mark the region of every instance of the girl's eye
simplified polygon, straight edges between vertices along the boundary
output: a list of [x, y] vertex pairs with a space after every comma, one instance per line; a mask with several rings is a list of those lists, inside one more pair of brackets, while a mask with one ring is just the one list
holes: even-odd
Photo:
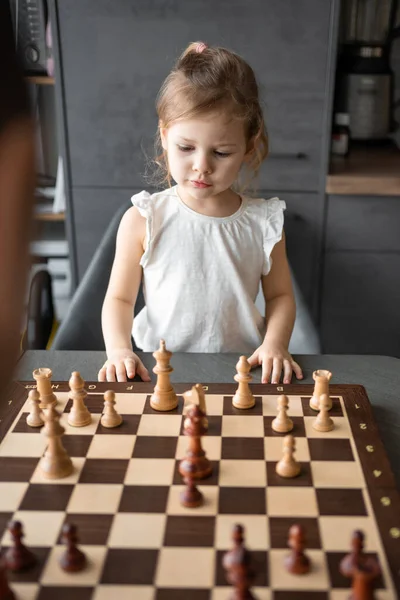
[[215, 154], [220, 157], [226, 157], [230, 156], [230, 153], [222, 153], [224, 152], [215, 151]]
[[183, 152], [188, 152], [192, 150], [193, 150], [193, 148], [188, 146], [184, 146], [178, 145], [178, 149]]

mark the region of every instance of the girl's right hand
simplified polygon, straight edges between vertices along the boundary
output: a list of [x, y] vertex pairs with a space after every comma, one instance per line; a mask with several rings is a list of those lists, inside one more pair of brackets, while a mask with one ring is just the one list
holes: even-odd
[[109, 354], [108, 359], [98, 373], [98, 381], [105, 382], [105, 381], [114, 382], [126, 382], [128, 378], [132, 379], [136, 374], [140, 376], [143, 381], [151, 381], [151, 379], [148, 371], [138, 356], [129, 348], [115, 349]]

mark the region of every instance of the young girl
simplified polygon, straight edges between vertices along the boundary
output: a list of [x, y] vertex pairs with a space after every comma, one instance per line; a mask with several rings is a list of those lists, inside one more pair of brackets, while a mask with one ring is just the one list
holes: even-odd
[[[145, 352], [154, 352], [163, 338], [171, 352], [228, 352], [247, 355], [251, 366], [262, 364], [262, 382], [278, 383], [283, 371], [283, 382], [290, 383], [293, 372], [302, 379], [301, 369], [287, 351], [295, 319], [295, 305], [286, 253], [283, 226], [284, 202], [277, 199], [254, 199], [235, 191], [240, 172], [255, 175], [268, 151], [268, 143], [254, 72], [241, 57], [221, 47], [210, 47], [203, 43], [193, 43], [186, 49], [160, 90], [157, 106], [159, 120], [158, 135], [161, 154], [156, 161], [163, 170], [165, 190], [151, 195], [145, 191], [131, 197], [133, 205], [122, 218], [117, 237], [116, 253], [102, 314], [102, 325], [108, 359], [99, 372], [99, 381], [124, 381], [137, 373], [145, 382], [150, 380], [149, 373], [131, 347], [131, 332], [137, 346]], [[134, 306], [142, 278], [146, 306], [133, 320]], [[267, 314], [262, 316], [255, 305], [261, 279]], [[177, 184], [171, 187], [172, 178]]]

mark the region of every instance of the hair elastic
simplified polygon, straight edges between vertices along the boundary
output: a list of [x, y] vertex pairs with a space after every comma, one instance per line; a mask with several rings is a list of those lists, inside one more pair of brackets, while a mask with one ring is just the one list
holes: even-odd
[[208, 46], [204, 42], [200, 42], [196, 45], [195, 50], [195, 52], [198, 53], [202, 53]]

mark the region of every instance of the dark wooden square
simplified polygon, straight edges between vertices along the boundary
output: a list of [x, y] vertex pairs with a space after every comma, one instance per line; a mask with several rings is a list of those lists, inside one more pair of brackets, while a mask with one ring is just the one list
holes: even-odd
[[[351, 588], [351, 578], [344, 577], [340, 572], [340, 563], [346, 554], [345, 552], [326, 552], [327, 563], [331, 585], [332, 588]], [[374, 581], [373, 589], [384, 589], [385, 587], [384, 581], [382, 576], [380, 576]], [[365, 552], [365, 556], [371, 556], [377, 559], [377, 554]], [[349, 546], [349, 553], [350, 551], [350, 544]]]
[[[207, 416], [208, 424], [208, 429], [205, 435], [212, 436], [220, 436], [222, 432], [222, 416], [213, 415], [211, 416]], [[185, 418], [183, 416], [180, 431], [180, 435], [184, 435], [184, 422]]]
[[319, 512], [320, 515], [353, 516], [368, 516], [361, 489], [352, 489], [316, 488], [316, 494]]
[[[289, 433], [296, 437], [305, 437], [306, 435], [305, 426], [303, 417], [296, 416], [292, 417], [291, 415], [291, 419], [293, 423], [293, 429]], [[275, 436], [280, 437], [284, 437], [288, 433], [281, 433], [275, 432], [272, 428], [271, 424], [275, 417], [271, 416], [264, 416], [264, 435], [269, 437], [273, 437]]]
[[138, 486], [126, 485], [124, 487], [118, 512], [127, 512], [132, 513], [136, 512], [141, 513], [166, 513], [169, 490], [169, 486]]
[[184, 399], [182, 395], [177, 394], [178, 400], [178, 406], [174, 409], [170, 411], [166, 412], [161, 412], [156, 410], [151, 407], [150, 402], [151, 395], [147, 396], [143, 411], [143, 414], [153, 414], [172, 415], [183, 414]]
[[[108, 540], [110, 529], [113, 521], [114, 515], [106, 514], [90, 514], [86, 513], [78, 514], [67, 514], [64, 523], [72, 524], [76, 525], [79, 540], [79, 544], [88, 545], [106, 545]], [[57, 543], [62, 545], [61, 532]]]
[[[219, 461], [210, 461], [212, 466], [212, 472], [210, 476], [204, 479], [198, 480], [198, 484], [203, 486], [206, 485], [218, 485], [219, 477]], [[176, 460], [174, 473], [173, 480], [173, 484], [176, 485], [184, 484], [183, 478], [179, 472], [179, 468], [180, 460]]]
[[232, 402], [233, 396], [224, 396], [223, 401], [223, 415], [232, 415], [249, 416], [262, 415], [262, 396], [254, 396], [255, 400], [255, 404], [252, 408], [248, 409], [238, 409], [233, 406]]
[[128, 466], [130, 460], [124, 459], [87, 459], [85, 463], [79, 478], [79, 483], [89, 483], [116, 484], [123, 483]]
[[232, 487], [221, 487], [219, 490], [219, 501], [218, 514], [266, 514], [266, 492], [265, 488], [256, 488], [244, 487], [240, 488]]
[[12, 431], [16, 433], [40, 433], [43, 426], [39, 427], [33, 427], [29, 426], [26, 422], [26, 419], [29, 414], [29, 412], [26, 412], [22, 413], [18, 421]]
[[86, 457], [90, 445], [93, 439], [93, 437], [89, 435], [81, 435], [69, 434], [62, 437], [62, 443], [67, 452], [70, 457]]
[[19, 510], [28, 510], [33, 511], [37, 510], [42, 511], [64, 511], [67, 506], [74, 488], [74, 485], [63, 484], [59, 485], [55, 484], [30, 484], [26, 491], [19, 508]]
[[271, 548], [288, 548], [288, 540], [290, 527], [295, 524], [303, 526], [305, 531], [306, 544], [306, 548], [318, 549], [322, 548], [319, 528], [318, 519], [305, 517], [301, 518], [295, 517], [269, 517]]
[[134, 458], [175, 458], [178, 438], [169, 436], [137, 436], [132, 456]]
[[53, 587], [41, 587], [37, 600], [71, 600], [72, 598], [75, 600], [91, 600], [93, 597], [94, 587], [79, 587], [75, 586], [69, 587], [59, 587], [61, 586]]
[[[262, 586], [267, 587], [269, 584], [269, 575], [268, 552], [264, 551], [251, 551], [251, 565], [255, 572], [255, 578], [252, 582], [253, 586]], [[227, 551], [219, 550], [216, 552], [215, 575], [215, 582], [216, 586], [228, 586], [230, 585], [227, 580], [225, 571], [223, 567], [223, 558]]]
[[209, 516], [180, 516], [168, 515], [164, 537], [163, 546], [177, 546], [200, 547], [213, 547], [214, 541], [215, 517]]
[[100, 583], [107, 584], [117, 584], [121, 585], [125, 584], [148, 585], [152, 585], [154, 578], [158, 555], [158, 550], [154, 549], [127, 549], [112, 548], [108, 550]]
[[297, 477], [291, 478], [280, 477], [276, 472], [276, 461], [266, 463], [267, 475], [267, 486], [300, 487], [313, 487], [313, 482], [310, 463], [306, 462], [300, 462], [301, 468], [301, 472]]
[[234, 438], [222, 438], [221, 459], [230, 459], [255, 460], [257, 459], [264, 460], [264, 438], [242, 438], [236, 437]]
[[[10, 572], [12, 571], [7, 571], [7, 575], [9, 582], [21, 582], [25, 583], [32, 582], [37, 582], [41, 576], [47, 560], [49, 553], [51, 549], [42, 547], [33, 547], [29, 546], [29, 550], [34, 554], [37, 560], [36, 564], [28, 569], [24, 571], [16, 573]], [[3, 546], [2, 553], [3, 553], [7, 550], [7, 546]]]
[[[90, 394], [83, 400], [88, 409], [91, 414], [101, 414], [104, 409], [104, 396], [101, 394]], [[73, 401], [70, 397], [64, 409], [65, 414], [66, 413], [70, 412], [73, 404]]]
[[186, 588], [182, 589], [176, 588], [160, 588], [156, 590], [155, 600], [188, 600], [190, 597], [190, 600], [210, 600], [210, 591], [207, 589], [192, 589]]
[[308, 442], [311, 460], [322, 461], [353, 461], [354, 459], [353, 453], [349, 439], [308, 438]]
[[[331, 417], [340, 417], [344, 416], [343, 413], [339, 397], [330, 396], [332, 403], [332, 407], [329, 413]], [[317, 416], [319, 411], [315, 411], [310, 408], [309, 404], [311, 396], [301, 397], [302, 406], [303, 408], [303, 412], [304, 416]]]
[[111, 428], [103, 427], [100, 422], [95, 434], [120, 435], [136, 435], [140, 421], [141, 415], [123, 415], [123, 422], [117, 427]]
[[33, 458], [29, 457], [0, 457], [0, 481], [17, 482], [26, 482], [30, 480], [36, 468], [40, 458], [36, 457]]

